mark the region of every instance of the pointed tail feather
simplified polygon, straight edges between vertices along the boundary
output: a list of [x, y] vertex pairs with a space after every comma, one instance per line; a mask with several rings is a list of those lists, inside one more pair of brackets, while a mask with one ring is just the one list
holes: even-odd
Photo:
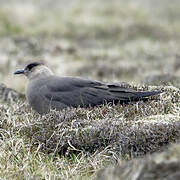
[[134, 93], [134, 95], [132, 97], [133, 100], [144, 99], [146, 99], [148, 97], [160, 94], [163, 92], [161, 91], [150, 91], [146, 92], [138, 92]]

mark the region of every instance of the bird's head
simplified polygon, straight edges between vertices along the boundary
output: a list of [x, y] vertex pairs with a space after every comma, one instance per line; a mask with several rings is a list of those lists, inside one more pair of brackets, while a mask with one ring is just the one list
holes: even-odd
[[14, 72], [15, 76], [17, 74], [24, 74], [29, 80], [34, 79], [38, 77], [41, 78], [39, 77], [43, 77], [48, 76], [53, 74], [51, 70], [46, 66], [44, 64], [37, 62], [33, 62], [35, 63], [31, 63], [27, 65], [24, 69], [18, 70]]

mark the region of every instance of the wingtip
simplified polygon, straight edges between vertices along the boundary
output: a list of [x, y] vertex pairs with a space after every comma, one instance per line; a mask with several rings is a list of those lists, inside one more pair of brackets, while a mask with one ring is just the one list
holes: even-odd
[[164, 92], [162, 90], [158, 90], [156, 91], [151, 91], [152, 95], [150, 96], [158, 95]]
[[146, 98], [151, 96], [155, 96], [160, 94], [164, 92], [160, 90], [157, 91], [152, 91], [140, 92], [140, 94], [137, 94], [142, 98]]

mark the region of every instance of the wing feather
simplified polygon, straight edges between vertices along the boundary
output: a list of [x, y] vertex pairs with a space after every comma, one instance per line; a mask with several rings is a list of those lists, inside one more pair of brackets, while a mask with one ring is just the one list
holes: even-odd
[[159, 93], [153, 92], [138, 92], [134, 90], [122, 87], [120, 85], [114, 84], [107, 84], [96, 81], [89, 80], [78, 78], [64, 77], [60, 78], [55, 76], [52, 76], [47, 82], [46, 84], [41, 87], [40, 92], [44, 98], [48, 101], [51, 101], [52, 106], [56, 108], [62, 108], [59, 106], [69, 106], [76, 107], [80, 106], [83, 107], [90, 106], [88, 105], [94, 106], [102, 104], [106, 102], [127, 102], [133, 100], [137, 100], [145, 98], [145, 97], [158, 94]]

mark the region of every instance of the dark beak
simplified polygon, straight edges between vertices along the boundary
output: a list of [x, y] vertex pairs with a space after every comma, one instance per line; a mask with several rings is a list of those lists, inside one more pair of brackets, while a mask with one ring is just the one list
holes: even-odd
[[24, 70], [18, 70], [14, 72], [15, 76], [17, 74], [24, 74]]

